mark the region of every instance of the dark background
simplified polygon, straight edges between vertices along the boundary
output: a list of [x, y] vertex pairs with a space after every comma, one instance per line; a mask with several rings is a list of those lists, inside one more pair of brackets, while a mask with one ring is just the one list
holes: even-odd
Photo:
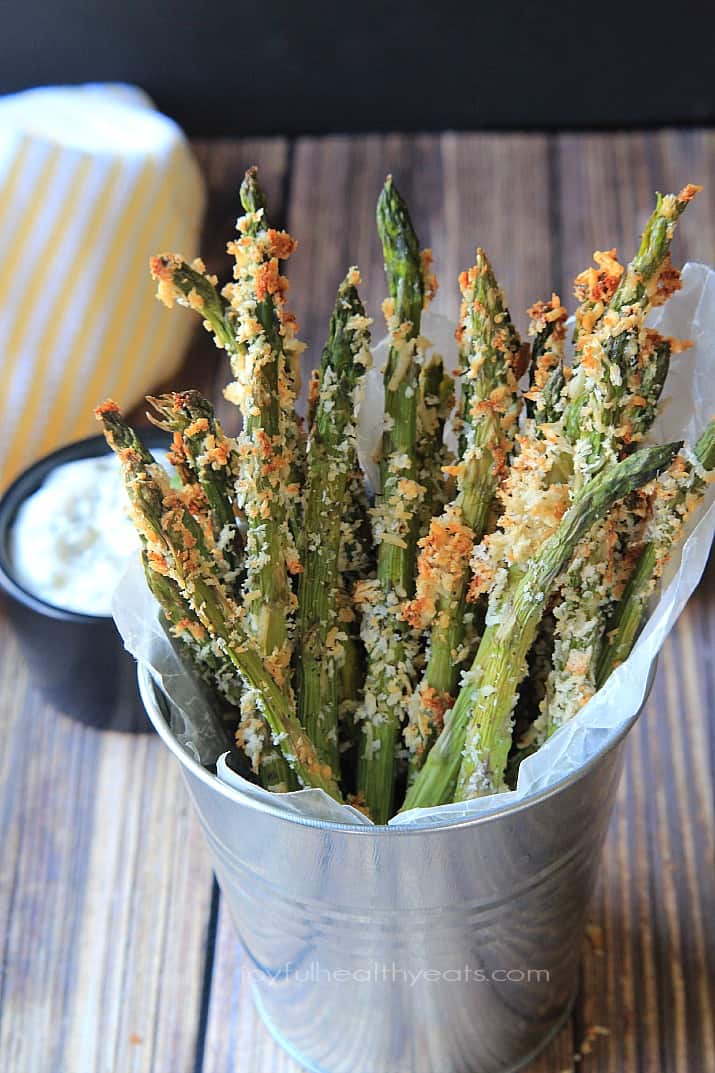
[[391, 130], [608, 128], [673, 124], [707, 124], [715, 121], [714, 3], [647, 4], [470, 2], [348, 0], [342, 3], [240, 0], [209, 3], [204, 0], [32, 0], [3, 4], [0, 40], [0, 93], [48, 83], [119, 79], [139, 84], [193, 135]]

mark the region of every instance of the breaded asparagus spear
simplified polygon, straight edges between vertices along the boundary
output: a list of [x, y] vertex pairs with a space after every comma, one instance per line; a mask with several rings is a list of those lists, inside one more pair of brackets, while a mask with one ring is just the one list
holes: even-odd
[[557, 294], [552, 294], [550, 301], [538, 301], [527, 311], [530, 319], [529, 334], [532, 338], [531, 357], [529, 372], [529, 389], [525, 394], [527, 417], [533, 421], [537, 430], [540, 425], [559, 421], [563, 404], [561, 397], [565, 382], [564, 355], [565, 323], [568, 315]]
[[245, 510], [248, 527], [244, 600], [249, 609], [247, 628], [256, 638], [260, 648], [274, 662], [278, 679], [285, 678], [290, 656], [287, 624], [294, 602], [287, 579], [287, 569], [298, 570], [298, 560], [287, 524], [299, 491], [291, 479], [291, 468], [297, 462], [291, 444], [295, 442], [294, 400], [298, 358], [303, 346], [295, 339], [295, 321], [284, 309], [287, 282], [279, 271], [279, 261], [291, 255], [296, 246], [291, 236], [268, 227], [265, 221], [265, 200], [258, 184], [255, 167], [246, 172], [241, 188], [241, 201], [246, 214], [238, 220], [239, 238], [228, 245], [235, 258], [234, 280], [218, 294], [216, 278], [207, 274], [201, 260], [189, 264], [177, 254], [164, 254], [151, 259], [152, 274], [159, 281], [158, 296], [169, 306], [175, 301], [199, 311], [218, 346], [227, 349], [236, 381], [226, 389], [226, 396], [241, 407], [245, 424], [237, 447], [246, 478], [239, 484], [239, 506]]
[[[632, 547], [642, 526], [642, 509], [638, 495], [622, 504], [620, 509], [596, 528], [582, 548], [578, 549], [564, 578], [562, 594], [554, 609], [553, 664], [546, 682], [546, 691], [540, 707], [541, 713], [534, 726], [535, 739], [541, 742], [572, 717], [597, 690], [596, 669], [607, 610], [620, 585], [619, 576], [628, 570]], [[623, 405], [621, 429], [627, 430], [627, 442], [620, 442], [620, 451], [628, 451], [647, 432], [656, 415], [658, 402], [667, 374], [672, 341], [660, 338], [655, 332], [647, 330], [638, 357], [643, 371], [638, 375], [637, 393], [629, 392]]]
[[[575, 325], [573, 335], [573, 343], [578, 347], [580, 336], [592, 334], [595, 326], [604, 313], [623, 276], [623, 265], [618, 261], [616, 248], [606, 251], [595, 251], [593, 257], [596, 267], [590, 266], [578, 275], [574, 282], [574, 294], [579, 302], [575, 315]], [[578, 354], [575, 363], [578, 364]]]
[[414, 682], [415, 641], [400, 614], [401, 603], [412, 595], [416, 561], [417, 515], [425, 489], [417, 482], [416, 436], [419, 367], [418, 342], [422, 310], [426, 299], [425, 265], [406, 205], [389, 176], [378, 200], [377, 223], [383, 249], [389, 296], [383, 306], [392, 340], [385, 372], [385, 418], [380, 469], [382, 486], [373, 515], [373, 532], [378, 551], [377, 579], [358, 583], [355, 598], [362, 611], [361, 635], [368, 655], [364, 700], [356, 715], [362, 726], [358, 784], [372, 818], [378, 823], [386, 822], [392, 806], [396, 743]]
[[417, 629], [430, 628], [428, 665], [410, 704], [409, 723], [405, 733], [413, 773], [419, 769], [443, 721], [444, 713], [452, 706], [461, 667], [470, 654], [465, 648], [467, 602], [471, 553], [487, 529], [497, 487], [503, 475], [513, 444], [521, 402], [517, 384], [521, 373], [521, 345], [491, 265], [482, 249], [476, 250], [476, 264], [459, 278], [463, 298], [460, 322], [460, 369], [464, 382], [459, 414], [461, 449], [459, 464], [453, 467], [459, 493], [443, 514], [433, 519], [427, 537], [420, 541], [421, 549], [415, 598], [405, 606], [405, 617]]
[[243, 594], [247, 631], [255, 640], [279, 687], [287, 690], [290, 659], [289, 622], [295, 603], [288, 580], [288, 572], [298, 573], [299, 564], [288, 526], [289, 500], [296, 498], [298, 490], [289, 484], [293, 456], [286, 438], [294, 401], [292, 386], [294, 378], [286, 352], [292, 329], [283, 312], [286, 282], [279, 272], [279, 258], [289, 256], [295, 245], [290, 236], [268, 229], [264, 220], [265, 204], [254, 169], [248, 169], [241, 186], [241, 201], [246, 214], [236, 223], [241, 237], [228, 245], [235, 258], [234, 282], [223, 289], [231, 305], [231, 316], [239, 348], [231, 363], [236, 380], [226, 391], [226, 397], [240, 405], [245, 422], [237, 443], [242, 473], [238, 485], [238, 501], [247, 518], [247, 529]]
[[120, 459], [135, 524], [146, 543], [148, 567], [173, 580], [199, 620], [212, 636], [217, 654], [225, 655], [237, 668], [246, 685], [254, 694], [274, 739], [301, 785], [320, 788], [339, 801], [341, 797], [332, 768], [320, 761], [312, 743], [295, 716], [288, 695], [280, 689], [261, 656], [254, 641], [246, 633], [239, 610], [223, 588], [201, 527], [184, 505], [180, 496], [159, 482], [136, 447], [136, 438], [114, 404], [106, 403], [97, 410], [109, 444]]
[[[552, 294], [550, 301], [537, 301], [527, 312], [530, 319], [529, 334], [532, 338], [529, 390], [525, 394], [528, 421], [526, 426], [530, 436], [542, 439], [553, 431], [545, 426], [558, 425], [563, 411], [563, 389], [570, 371], [564, 364], [565, 321], [568, 315], [557, 294]], [[554, 640], [554, 618], [548, 611], [539, 624], [534, 643], [527, 657], [528, 672], [521, 686], [514, 716], [514, 742], [509, 758], [506, 780], [510, 786], [515, 784], [520, 762], [536, 748], [532, 743], [533, 726], [546, 690], [546, 683], [551, 670]], [[550, 479], [556, 481], [556, 472], [552, 471]]]
[[365, 677], [365, 650], [360, 634], [360, 617], [353, 599], [355, 584], [359, 579], [374, 576], [376, 569], [376, 551], [372, 541], [370, 507], [363, 473], [357, 464], [348, 481], [346, 501], [341, 526], [341, 541], [338, 567], [342, 584], [339, 615], [345, 638], [342, 642], [343, 652], [339, 668], [338, 707], [339, 715], [339, 748], [343, 761], [341, 769], [344, 777], [351, 775], [350, 788], [355, 792], [358, 749], [361, 733], [355, 717], [362, 700]]
[[164, 253], [151, 257], [150, 262], [151, 275], [157, 282], [157, 297], [170, 309], [175, 303], [192, 309], [203, 318], [205, 328], [213, 333], [216, 346], [220, 349], [225, 349], [229, 355], [236, 353], [238, 344], [232, 323], [230, 304], [217, 290], [217, 277], [207, 273], [204, 262], [199, 258], [190, 263], [177, 253]]
[[557, 530], [526, 563], [513, 563], [502, 586], [497, 586], [490, 595], [487, 627], [470, 671], [466, 673], [455, 705], [424, 766], [407, 795], [403, 808], [425, 807], [499, 791], [504, 788], [504, 774], [511, 741], [511, 722], [517, 689], [525, 671], [526, 659], [549, 595], [582, 537], [620, 498], [649, 481], [666, 467], [682, 445], [674, 444], [663, 447], [647, 448], [597, 474], [583, 489], [564, 516]]
[[642, 625], [648, 603], [672, 548], [682, 533], [685, 520], [692, 509], [701, 499], [712, 477], [710, 473], [715, 467], [715, 419], [707, 427], [698, 440], [692, 453], [683, 452], [676, 457], [667, 475], [658, 482], [652, 516], [646, 531], [648, 539], [642, 550], [621, 598], [606, 629], [607, 642], [602, 650], [597, 671], [597, 688], [601, 687], [616, 667], [627, 659]]
[[[240, 406], [245, 421], [237, 444], [242, 476], [237, 483], [237, 505], [247, 518], [247, 529], [242, 602], [247, 611], [245, 624], [280, 688], [290, 692], [289, 678], [291, 651], [289, 632], [296, 601], [287, 576], [300, 570], [294, 539], [299, 488], [293, 477], [300, 466], [300, 435], [293, 406], [297, 384], [297, 363], [302, 347], [295, 337], [295, 320], [284, 310], [287, 281], [280, 275], [279, 262], [292, 254], [296, 244], [290, 236], [265, 225], [265, 200], [257, 180], [256, 168], [247, 170], [241, 188], [241, 201], [246, 214], [237, 221], [239, 237], [227, 246], [235, 258], [234, 281], [217, 294], [215, 277], [207, 276], [200, 260], [189, 265], [178, 255], [167, 254], [151, 259], [152, 274], [159, 280], [158, 296], [169, 306], [175, 300], [200, 312], [219, 347], [227, 349], [235, 381], [226, 388], [226, 397]], [[260, 726], [256, 706], [247, 691], [242, 699], [246, 737], [255, 742], [255, 728]]]
[[628, 443], [623, 445], [626, 449], [643, 438], [650, 428], [657, 415], [658, 405], [667, 377], [674, 345], [681, 350], [684, 344], [661, 336], [656, 332], [646, 328], [644, 342], [639, 353], [639, 363], [641, 367], [640, 378], [634, 390], [629, 396], [623, 408], [622, 425], [628, 432]]
[[[161, 608], [173, 636], [180, 641], [182, 649], [202, 679], [219, 690], [224, 698], [237, 707], [239, 703], [241, 690], [235, 669], [227, 673], [225, 663], [218, 659], [207, 643], [208, 635], [173, 579], [159, 573], [151, 567], [148, 555], [149, 545], [145, 534], [140, 530], [142, 564], [149, 589]], [[113, 441], [119, 450], [129, 452], [138, 471], [142, 469], [167, 494], [169, 490], [166, 474], [135, 431], [121, 421], [116, 404], [109, 401], [97, 409], [97, 416], [102, 422], [106, 430], [114, 426]]]
[[[654, 302], [663, 302], [679, 284], [679, 277], [670, 266], [669, 251], [676, 222], [698, 189], [688, 186], [678, 195], [660, 197], [645, 229], [638, 252], [630, 262], [591, 335], [583, 328], [579, 335], [579, 364], [568, 388], [571, 398], [565, 413], [564, 430], [573, 444], [573, 488], [577, 491], [587, 477], [627, 451], [652, 423], [668, 366], [666, 354], [667, 342], [645, 328], [644, 319]], [[603, 522], [577, 552], [565, 576], [561, 598], [553, 610], [556, 623], [553, 666], [536, 728], [541, 741], [570, 719], [596, 690], [596, 662], [613, 585], [614, 554], [622, 521], [616, 516]], [[627, 509], [624, 524], [631, 527]]]
[[574, 488], [578, 490], [590, 476], [619, 457], [622, 440], [628, 441], [628, 431], [621, 427], [623, 409], [640, 384], [641, 369], [637, 360], [644, 329], [644, 318], [657, 295], [662, 269], [669, 269], [669, 251], [677, 221], [700, 188], [687, 185], [678, 195], [657, 196], [656, 207], [645, 228], [638, 251], [627, 267], [603, 314], [590, 334], [579, 332], [576, 370], [568, 388], [569, 401], [564, 414], [564, 430], [573, 447]]
[[417, 461], [417, 479], [425, 490], [418, 513], [418, 535], [423, 536], [428, 532], [431, 519], [441, 512], [454, 495], [454, 483], [445, 469], [454, 463], [454, 455], [444, 443], [444, 429], [454, 406], [454, 379], [445, 371], [442, 356], [432, 350], [425, 357], [419, 372], [418, 390], [416, 455]]
[[339, 289], [322, 358], [318, 399], [308, 446], [308, 474], [304, 500], [304, 533], [300, 548], [303, 571], [299, 576], [296, 642], [297, 714], [321, 753], [338, 771], [339, 668], [344, 658], [345, 626], [341, 621], [342, 583], [339, 571], [343, 521], [351, 480], [357, 464], [355, 416], [357, 397], [371, 358], [369, 346], [369, 322], [357, 290], [360, 279], [357, 268], [351, 268]]
[[377, 204], [377, 223], [383, 251], [389, 296], [383, 306], [391, 338], [388, 360], [384, 373], [385, 395], [385, 420], [380, 467], [381, 477], [380, 509], [375, 514], [376, 541], [379, 545], [378, 574], [388, 587], [407, 593], [413, 587], [416, 552], [415, 515], [423, 489], [404, 486], [415, 478], [419, 376], [420, 367], [418, 343], [422, 309], [431, 296], [426, 290], [425, 266], [431, 262], [422, 253], [405, 203], [389, 176]]
[[172, 449], [170, 459], [177, 468], [187, 471], [203, 490], [209, 509], [216, 546], [227, 565], [222, 578], [230, 584], [241, 572], [243, 555], [242, 542], [234, 507], [235, 497], [235, 482], [238, 471], [238, 459], [232, 443], [225, 435], [215, 416], [211, 403], [198, 391], [191, 390], [166, 394], [159, 397], [148, 396], [147, 400], [157, 416], [147, 414], [152, 423], [173, 435]]
[[142, 559], [147, 585], [162, 609], [173, 636], [179, 639], [201, 678], [235, 708], [239, 710], [242, 694], [241, 679], [235, 666], [224, 656], [218, 656], [210, 644], [210, 636], [182, 594], [176, 582], [170, 577], [162, 574], [151, 567], [145, 549], [142, 554]]

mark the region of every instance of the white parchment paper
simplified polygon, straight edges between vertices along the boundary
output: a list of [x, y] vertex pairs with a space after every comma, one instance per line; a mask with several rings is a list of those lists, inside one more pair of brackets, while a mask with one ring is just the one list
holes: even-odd
[[[677, 546], [663, 577], [662, 587], [649, 619], [628, 660], [619, 667], [595, 697], [536, 753], [521, 763], [516, 790], [467, 802], [405, 812], [389, 822], [391, 826], [433, 826], [495, 812], [555, 785], [605, 748], [637, 714], [644, 701], [655, 656], [703, 574], [715, 531], [715, 487], [709, 489], [704, 503], [691, 520], [686, 539]], [[650, 438], [655, 442], [666, 442], [683, 438], [692, 443], [715, 413], [715, 272], [702, 265], [688, 263], [683, 270], [683, 288], [664, 306], [654, 311], [649, 323], [664, 334], [692, 340], [694, 347], [673, 358], [663, 403]], [[226, 746], [216, 747], [223, 733], [218, 716], [207, 710], [207, 695], [195, 677], [186, 670], [162, 628], [155, 604], [137, 564], [131, 566], [115, 597], [114, 616], [127, 648], [142, 662], [147, 664], [170, 703], [172, 728], [191, 754], [209, 767]], [[241, 793], [291, 813], [322, 820], [352, 824], [371, 823], [354, 808], [337, 804], [320, 790], [303, 790], [283, 795], [273, 794], [239, 776], [227, 766], [225, 753], [217, 759], [218, 777]], [[379, 481], [374, 455], [380, 439], [383, 398], [380, 370], [385, 360], [387, 343], [384, 339], [374, 349], [375, 367], [369, 379], [360, 417], [359, 458], [374, 489]], [[428, 312], [423, 319], [423, 332], [435, 345], [451, 370], [457, 362], [452, 327], [446, 319]]]

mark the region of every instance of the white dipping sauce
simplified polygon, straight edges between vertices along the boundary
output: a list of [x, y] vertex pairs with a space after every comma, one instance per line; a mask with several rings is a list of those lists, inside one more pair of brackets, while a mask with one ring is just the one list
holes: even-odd
[[66, 463], [55, 468], [39, 489], [21, 505], [12, 528], [10, 551], [16, 579], [20, 585], [34, 595], [57, 607], [81, 613], [104, 616], [111, 615], [111, 597], [130, 555], [138, 550], [139, 540], [129, 516], [119, 461], [113, 454]]

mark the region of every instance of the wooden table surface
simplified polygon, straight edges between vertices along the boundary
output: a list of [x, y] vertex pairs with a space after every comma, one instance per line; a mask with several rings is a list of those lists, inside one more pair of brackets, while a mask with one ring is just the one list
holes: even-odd
[[[281, 1052], [257, 1019], [242, 972], [242, 958], [178, 771], [156, 736], [92, 731], [47, 706], [30, 683], [7, 623], [0, 618], [0, 714], [3, 746], [0, 757], [0, 944], [0, 1071], [6, 1073], [298, 1073], [299, 1067]], [[313, 363], [322, 344], [334, 290], [349, 263], [361, 265], [369, 309], [377, 319], [384, 282], [373, 222], [374, 203], [384, 174], [392, 170], [407, 197], [423, 244], [432, 246], [442, 286], [434, 307], [454, 317], [457, 309], [456, 278], [478, 243], [490, 251], [520, 327], [528, 303], [557, 289], [563, 297], [595, 248], [630, 251], [657, 189], [668, 192], [692, 180], [708, 187], [682, 221], [675, 247], [675, 259], [715, 262], [715, 132], [693, 130], [607, 135], [502, 135], [374, 136], [203, 142], [195, 146], [211, 192], [202, 252], [210, 268], [225, 273], [229, 262], [222, 250], [237, 216], [236, 188], [246, 165], [259, 163], [275, 220], [287, 225], [301, 243], [290, 265], [292, 300]], [[713, 762], [715, 571], [711, 568], [664, 649], [650, 703], [628, 743], [626, 767], [591, 909], [579, 998], [570, 1022], [529, 1069], [531, 1073], [715, 1073], [715, 924]], [[228, 373], [200, 332], [176, 387], [202, 386], [218, 398]], [[593, 1024], [607, 1030], [587, 1043]]]

